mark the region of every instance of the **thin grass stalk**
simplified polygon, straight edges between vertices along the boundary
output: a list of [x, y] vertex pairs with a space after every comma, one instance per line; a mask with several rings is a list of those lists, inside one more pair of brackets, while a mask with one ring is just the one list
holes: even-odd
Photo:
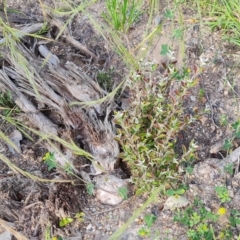
[[18, 240], [28, 240], [28, 238], [27, 238], [23, 235], [18, 232], [7, 224], [7, 222], [6, 222], [2, 219], [0, 217], [0, 224], [5, 230], [9, 232]]
[[160, 191], [161, 191], [165, 188], [163, 187], [158, 187], [152, 192], [144, 204], [133, 212], [132, 216], [128, 219], [126, 223], [117, 230], [114, 234], [110, 236], [109, 240], [115, 240], [120, 239], [121, 235], [126, 232], [127, 228], [134, 222], [136, 218], [138, 218], [141, 214], [149, 205], [155, 201], [156, 201], [158, 195]]
[[53, 182], [64, 183], [69, 182], [67, 183], [72, 183], [75, 181], [73, 180], [54, 179], [44, 179], [34, 175], [28, 172], [23, 170], [12, 163], [7, 157], [2, 154], [0, 154], [0, 158], [12, 171], [16, 173], [20, 173], [22, 175], [35, 181], [44, 182]]

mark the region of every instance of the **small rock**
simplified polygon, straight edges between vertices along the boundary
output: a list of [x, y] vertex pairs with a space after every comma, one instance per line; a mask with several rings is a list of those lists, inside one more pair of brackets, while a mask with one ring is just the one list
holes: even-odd
[[234, 198], [234, 193], [232, 189], [230, 189], [229, 188], [228, 193], [231, 198]]
[[191, 101], [194, 102], [196, 101], [196, 96], [190, 96]]
[[111, 228], [110, 225], [106, 225], [105, 228], [107, 231], [110, 231]]
[[212, 125], [211, 128], [212, 132], [214, 132], [216, 128], [214, 128], [216, 127]]
[[0, 240], [11, 240], [12, 238], [12, 234], [10, 232], [6, 231], [1, 234], [0, 235]]
[[88, 231], [92, 230], [92, 224], [89, 224], [86, 228], [87, 232]]
[[204, 96], [203, 98], [202, 96], [201, 101], [203, 104], [207, 102], [207, 100]]
[[113, 175], [102, 175], [94, 178], [96, 185], [95, 185], [97, 189], [96, 194], [97, 199], [102, 203], [104, 204], [113, 205], [113, 206], [118, 204], [122, 202], [124, 200], [122, 196], [119, 193], [119, 189], [122, 188], [126, 188], [126, 191], [128, 191], [128, 180], [126, 179], [121, 179]]
[[20, 146], [20, 141], [23, 139], [22, 134], [19, 130], [14, 130], [10, 135], [9, 137], [12, 142], [15, 145], [9, 144], [7, 144], [10, 152], [14, 154], [15, 154], [18, 149], [18, 153], [19, 152], [21, 151]]

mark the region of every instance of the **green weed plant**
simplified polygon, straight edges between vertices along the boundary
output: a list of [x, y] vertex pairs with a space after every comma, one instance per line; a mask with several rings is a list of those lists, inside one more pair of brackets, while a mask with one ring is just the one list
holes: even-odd
[[104, 19], [108, 22], [110, 26], [113, 26], [114, 30], [121, 31], [127, 33], [130, 28], [137, 20], [141, 12], [142, 1], [130, 0], [106, 0], [107, 13], [103, 13], [103, 15]]
[[[139, 72], [135, 72], [130, 76], [129, 81], [131, 92], [130, 105], [128, 110], [115, 113], [115, 122], [122, 127], [118, 129], [118, 134], [117, 138], [124, 152], [119, 156], [127, 163], [132, 175], [132, 181], [135, 185], [137, 195], [148, 192], [160, 186], [167, 184], [172, 184], [179, 178], [178, 168], [181, 161], [187, 161], [194, 156], [195, 145], [191, 143], [189, 149], [183, 148], [184, 153], [182, 157], [178, 155], [175, 150], [178, 133], [193, 121], [190, 117], [183, 114], [183, 100], [187, 95], [188, 89], [196, 83], [186, 75], [175, 70], [165, 79], [158, 78], [154, 80], [153, 75], [155, 66], [150, 64], [150, 70]], [[174, 83], [179, 86], [175, 93], [169, 93], [169, 84]]]
[[16, 105], [12, 99], [12, 96], [10, 92], [9, 91], [5, 92], [1, 92], [0, 90], [0, 109], [3, 110], [2, 114], [4, 115], [2, 116], [6, 116], [5, 117], [10, 115], [13, 111], [16, 113], [18, 112], [19, 114], [20, 111], [18, 107], [16, 107]]
[[231, 199], [228, 192], [227, 188], [224, 186], [216, 186], [215, 189], [216, 192], [219, 199], [220, 199], [222, 203], [229, 202]]
[[203, 203], [200, 199], [196, 198], [193, 204], [189, 207], [184, 210], [180, 210], [174, 214], [174, 221], [183, 224], [187, 229], [187, 235], [188, 239], [195, 240], [203, 239], [207, 240], [218, 239], [225, 240], [229, 240], [233, 239], [234, 235], [234, 230], [240, 222], [240, 212], [235, 209], [231, 210], [229, 215], [227, 217], [230, 223], [223, 227], [218, 226], [218, 221], [220, 220], [221, 216], [226, 214], [228, 210], [224, 207], [220, 207], [216, 213], [214, 213], [210, 210], [206, 209]]

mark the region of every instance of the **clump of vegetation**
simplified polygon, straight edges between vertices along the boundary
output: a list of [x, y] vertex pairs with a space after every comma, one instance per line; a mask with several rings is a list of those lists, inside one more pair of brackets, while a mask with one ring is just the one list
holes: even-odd
[[[74, 174], [73, 167], [70, 163], [66, 163], [65, 166], [61, 166], [59, 163], [58, 165], [54, 152], [48, 152], [44, 155], [43, 160], [48, 167], [49, 172], [50, 171], [56, 168], [60, 169], [64, 171], [68, 174], [76, 177], [79, 178], [78, 176]], [[85, 182], [82, 178], [81, 180], [86, 183], [85, 184], [87, 192], [89, 195], [93, 195], [94, 191], [94, 187], [93, 183], [86, 181]]]
[[228, 192], [227, 188], [224, 186], [216, 186], [215, 189], [216, 192], [218, 197], [221, 201], [223, 203], [230, 201], [231, 199]]
[[[227, 214], [228, 210], [224, 207], [219, 207], [218, 211], [215, 214], [211, 211], [206, 209], [204, 205], [200, 199], [195, 199], [193, 205], [189, 207], [184, 210], [179, 211], [175, 213], [174, 220], [175, 221], [182, 224], [187, 227], [187, 234], [188, 238], [193, 240], [204, 239], [208, 240], [217, 239], [224, 239], [228, 240], [233, 239], [233, 230], [240, 221], [239, 214], [239, 210], [231, 210], [229, 215]], [[216, 227], [221, 217], [225, 215], [229, 220], [230, 224], [223, 228], [219, 229]]]
[[240, 8], [239, 1], [237, 0], [230, 0], [232, 1], [224, 0], [220, 1], [214, 0], [216, 1], [206, 1], [206, 6], [208, 6], [210, 11], [209, 12], [212, 17], [212, 22], [211, 20], [208, 24], [214, 29], [218, 29], [220, 28], [223, 34], [224, 38], [228, 40], [232, 43], [237, 45], [240, 46], [240, 42], [239, 38], [240, 36], [239, 32], [240, 26], [239, 20]]
[[19, 112], [19, 110], [16, 106], [12, 99], [11, 93], [9, 92], [1, 92], [0, 90], [0, 109], [3, 110], [3, 115], [5, 116], [9, 116], [10, 113], [14, 110], [16, 111], [14, 112]]
[[112, 90], [113, 86], [112, 76], [113, 74], [114, 69], [112, 68], [110, 69], [108, 69], [110, 70], [106, 72], [104, 71], [99, 71], [97, 74], [97, 80], [100, 86], [105, 90], [110, 92]]
[[133, 24], [135, 22], [136, 22], [141, 12], [140, 10], [143, 2], [144, 1], [126, 0], [121, 1], [115, 0], [107, 0], [106, 3], [107, 11], [108, 12], [103, 14], [103, 16], [108, 23], [116, 30], [127, 32]]
[[228, 150], [232, 148], [233, 147], [233, 143], [234, 139], [236, 139], [240, 138], [240, 120], [237, 121], [232, 124], [231, 125], [231, 126], [233, 133], [231, 138], [229, 139], [225, 139], [223, 147], [224, 150]]
[[[187, 161], [194, 156], [194, 151], [195, 145], [191, 143], [189, 149], [183, 148], [183, 155], [179, 156], [175, 150], [176, 142], [179, 131], [183, 130], [185, 126], [189, 124], [192, 120], [189, 116], [184, 115], [183, 110], [183, 100], [187, 95], [188, 89], [196, 83], [188, 76], [187, 71], [180, 72], [174, 71], [165, 79], [153, 77], [155, 66], [150, 63], [150, 70], [147, 69], [143, 71], [133, 73], [130, 78], [131, 92], [131, 103], [127, 111], [115, 113], [115, 120], [121, 127], [118, 131], [118, 139], [123, 149], [122, 158], [127, 164], [132, 174], [132, 181], [136, 187], [136, 194], [141, 194], [145, 192], [149, 192], [158, 187], [167, 184], [174, 184], [174, 180], [179, 178], [178, 168], [181, 161]], [[168, 86], [172, 83], [171, 87]]]
[[144, 217], [145, 225], [147, 226], [142, 226], [144, 227], [140, 228], [138, 232], [139, 236], [144, 237], [149, 236], [151, 233], [151, 228], [154, 223], [157, 219], [157, 217], [156, 216], [152, 214], [147, 214], [149, 215], [145, 215]]

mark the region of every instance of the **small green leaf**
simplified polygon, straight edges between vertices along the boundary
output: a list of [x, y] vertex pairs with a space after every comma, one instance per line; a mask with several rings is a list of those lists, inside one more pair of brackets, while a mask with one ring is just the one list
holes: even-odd
[[164, 56], [168, 54], [169, 52], [170, 54], [170, 48], [168, 44], [162, 44], [160, 54]]
[[225, 139], [223, 147], [223, 150], [226, 150], [232, 147], [232, 141], [231, 141], [227, 139]]
[[169, 196], [174, 196], [176, 192], [174, 192], [176, 191], [172, 189], [168, 189], [166, 192], [166, 195]]
[[238, 129], [234, 134], [235, 137], [240, 138], [240, 130]]
[[87, 192], [89, 195], [93, 195], [94, 191], [94, 184], [90, 182], [87, 182], [86, 184], [86, 188]]
[[224, 171], [230, 174], [231, 176], [233, 174], [234, 166], [233, 164], [228, 164], [224, 167]]
[[141, 227], [143, 228], [139, 229], [138, 233], [141, 237], [145, 237], [149, 235], [150, 233], [150, 229], [146, 227]]
[[53, 169], [54, 168], [56, 168], [57, 164], [56, 165], [56, 160], [54, 155], [55, 154], [51, 152], [47, 152], [43, 158], [43, 161], [47, 164], [48, 168], [49, 171]]
[[59, 222], [59, 226], [62, 227], [63, 227], [71, 223], [72, 221], [73, 223], [73, 219], [71, 218], [64, 218]]
[[193, 172], [193, 168], [194, 170], [193, 166], [188, 166], [186, 169], [186, 171], [190, 174], [194, 173]]
[[183, 37], [183, 32], [184, 30], [179, 28], [177, 29], [176, 29], [173, 31], [172, 38], [179, 39]]
[[240, 224], [240, 218], [236, 218], [235, 220], [236, 224]]
[[128, 194], [127, 196], [128, 191], [127, 187], [120, 187], [118, 190], [119, 195], [125, 200], [128, 198]]
[[76, 214], [75, 217], [79, 222], [84, 222], [84, 220], [85, 214], [82, 212], [80, 212]]
[[180, 189], [176, 191], [176, 194], [181, 195], [185, 193], [185, 190], [184, 189]]
[[164, 17], [167, 18], [173, 18], [174, 16], [174, 15], [173, 11], [172, 11], [168, 9], [167, 8], [164, 14]]
[[230, 126], [234, 127], [232, 128], [237, 131], [238, 129], [239, 131], [240, 125], [240, 120], [237, 121]]
[[157, 218], [155, 215], [151, 214], [150, 215], [146, 215], [144, 218], [144, 222], [145, 221], [147, 226], [150, 227], [151, 227], [156, 220]]

